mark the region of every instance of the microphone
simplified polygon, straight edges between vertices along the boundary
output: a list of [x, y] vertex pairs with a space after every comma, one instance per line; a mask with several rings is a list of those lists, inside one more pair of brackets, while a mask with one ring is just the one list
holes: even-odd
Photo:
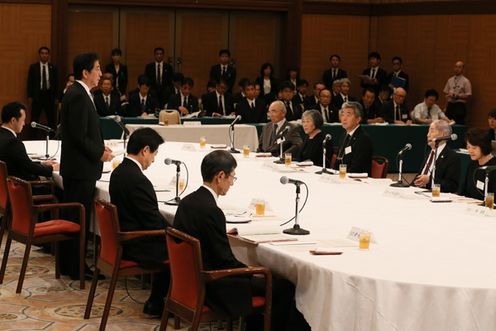
[[298, 186], [302, 184], [303, 184], [303, 182], [299, 180], [293, 179], [291, 179], [285, 176], [282, 176], [280, 179], [281, 184], [285, 184], [290, 183]]
[[453, 141], [457, 140], [458, 137], [457, 134], [454, 133], [448, 136], [441, 137], [432, 139], [433, 142], [447, 141], [451, 140]]
[[324, 137], [324, 142], [330, 141], [332, 139], [332, 135], [330, 134], [326, 134], [325, 139]]
[[164, 161], [165, 164], [168, 165], [175, 164], [177, 166], [181, 165], [182, 161], [170, 159], [171, 158], [166, 158]]
[[122, 121], [122, 120], [121, 116], [117, 115], [108, 115], [110, 116], [106, 116], [106, 118], [111, 119], [119, 125], [119, 126], [124, 132], [126, 136], [129, 136], [130, 134], [129, 130], [126, 128]]
[[53, 132], [53, 129], [47, 126], [40, 124], [36, 122], [32, 121], [31, 123], [31, 127], [36, 129], [40, 129], [45, 131], [48, 132]]
[[408, 143], [403, 147], [405, 148], [403, 148], [399, 151], [398, 155], [402, 155], [405, 151], [411, 150], [412, 146], [410, 143]]
[[237, 115], [236, 117], [230, 125], [231, 127], [242, 119], [242, 116], [241, 115]]

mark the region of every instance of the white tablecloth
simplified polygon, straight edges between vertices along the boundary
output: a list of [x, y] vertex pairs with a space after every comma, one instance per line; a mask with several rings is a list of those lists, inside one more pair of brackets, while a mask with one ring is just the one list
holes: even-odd
[[[496, 239], [496, 218], [472, 214], [467, 204], [457, 203], [432, 204], [427, 197], [413, 193], [414, 189], [391, 189], [384, 180], [353, 181], [325, 180], [309, 171], [290, 173], [282, 166], [275, 168], [270, 160], [236, 155], [238, 162], [236, 173], [238, 179], [227, 195], [218, 200], [223, 208], [246, 208], [253, 197], [268, 200], [270, 214], [277, 215], [281, 220], [291, 217], [294, 209], [294, 185], [280, 185], [279, 178], [284, 175], [305, 181], [310, 189], [309, 199], [300, 219], [301, 226], [311, 231], [310, 235], [298, 239], [317, 242], [313, 245], [285, 246], [262, 244], [253, 249], [254, 259], [296, 283], [296, 304], [314, 331], [341, 330], [407, 331], [414, 330], [496, 330]], [[183, 143], [168, 142], [162, 146], [154, 164], [145, 173], [157, 185], [168, 185], [175, 174], [175, 166], [164, 166], [163, 159], [169, 157], [185, 161], [190, 171], [190, 183], [186, 195], [201, 186], [200, 164], [202, 157], [211, 150], [186, 150]], [[326, 240], [345, 238], [352, 226], [369, 229], [374, 235], [377, 242], [366, 252], [355, 247], [339, 248], [344, 254], [335, 256], [314, 256], [308, 253], [311, 248], [324, 245]], [[172, 219], [176, 208], [160, 204], [160, 209]], [[44, 154], [44, 144], [28, 144], [29, 150]], [[99, 194], [108, 196], [108, 182], [98, 182]], [[159, 201], [172, 198], [174, 193], [158, 193]], [[267, 219], [252, 222], [249, 226], [271, 222]]]
[[[186, 142], [199, 143], [201, 137], [205, 137], [208, 144], [225, 144], [230, 147], [230, 140], [229, 125], [224, 124], [206, 125], [167, 125], [169, 126], [155, 125], [127, 124], [126, 126], [129, 130], [131, 132], [141, 127], [150, 127], [157, 131], [166, 141]], [[258, 148], [258, 138], [256, 126], [240, 124], [235, 126], [234, 137], [235, 147], [239, 149], [243, 148], [244, 145], [248, 145], [253, 152]]]

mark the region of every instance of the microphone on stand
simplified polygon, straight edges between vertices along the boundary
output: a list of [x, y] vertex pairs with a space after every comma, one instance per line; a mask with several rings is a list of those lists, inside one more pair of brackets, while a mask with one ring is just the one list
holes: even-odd
[[432, 139], [433, 142], [437, 143], [443, 141], [456, 141], [458, 137], [457, 134], [454, 133], [450, 135]]
[[288, 126], [285, 127], [285, 128], [280, 131], [277, 135], [281, 137], [275, 141], [277, 142], [276, 143], [280, 144], [280, 155], [278, 160], [274, 161], [274, 163], [278, 164], [282, 164], [286, 161], [284, 161], [283, 152], [283, 145], [286, 139], [285, 140], [284, 133], [285, 135], [286, 131], [289, 131], [290, 127]]
[[399, 151], [398, 154], [398, 155], [402, 155], [405, 151], [411, 150], [412, 146], [410, 143], [407, 143], [404, 147], [404, 148]]
[[399, 174], [398, 181], [395, 183], [390, 184], [391, 187], [397, 187], [401, 188], [408, 187], [410, 186], [408, 184], [403, 182], [402, 175], [403, 158], [403, 153], [406, 151], [411, 150], [412, 146], [410, 143], [408, 143], [398, 152], [399, 164]]
[[183, 163], [182, 161], [170, 159], [171, 158], [166, 158], [164, 161], [164, 162], [166, 165], [175, 164], [177, 166], [178, 166], [182, 163]]
[[331, 172], [326, 169], [326, 146], [327, 142], [331, 140], [332, 138], [331, 134], [326, 134], [325, 138], [323, 140], [322, 145], [323, 153], [323, 157], [322, 170], [316, 172], [316, 174], [325, 174], [323, 173], [331, 174]]
[[180, 167], [183, 162], [178, 160], [174, 160], [169, 158], [165, 158], [164, 162], [167, 166], [172, 164], [176, 165], [176, 196], [172, 199], [168, 201], [165, 202], [165, 204], [170, 205], [179, 205], [181, 199], [179, 195], [179, 185], [180, 171]]
[[39, 129], [44, 131], [48, 133], [48, 132], [52, 132], [55, 131], [51, 128], [47, 126], [40, 124], [36, 122], [32, 121], [30, 125], [31, 125], [32, 128]]
[[240, 153], [240, 151], [234, 148], [234, 130], [235, 124], [241, 120], [242, 118], [242, 116], [241, 115], [237, 115], [236, 117], [230, 125], [229, 128], [230, 139], [231, 145], [230, 152], [233, 153]]
[[125, 135], [125, 136], [129, 136], [130, 132], [129, 131], [125, 126], [122, 121], [122, 117], [118, 115], [110, 115], [105, 117], [111, 119], [115, 122], [116, 122], [123, 131]]
[[[298, 218], [300, 210], [299, 209], [299, 204], [300, 196], [299, 198], [300, 190], [300, 186], [304, 184], [307, 189], [307, 198], [308, 196], [308, 188], [306, 184], [302, 181], [294, 179], [291, 179], [285, 176], [280, 177], [280, 182], [284, 185], [288, 183], [294, 184], [296, 187], [295, 211], [295, 215], [294, 217], [295, 223], [292, 228], [290, 228], [283, 230], [283, 233], [294, 235], [309, 235], [310, 231], [301, 228], [298, 222]], [[288, 222], [284, 223], [285, 224]]]

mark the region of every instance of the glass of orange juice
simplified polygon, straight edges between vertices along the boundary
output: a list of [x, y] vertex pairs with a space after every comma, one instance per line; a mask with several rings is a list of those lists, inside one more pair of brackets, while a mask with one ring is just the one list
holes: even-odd
[[265, 214], [265, 201], [261, 199], [259, 199], [255, 201], [255, 212], [256, 216], [264, 216]]
[[202, 136], [200, 138], [199, 144], [200, 142], [200, 148], [203, 148], [201, 149], [205, 148], [207, 142], [206, 137]]
[[364, 250], [368, 250], [369, 248], [371, 237], [371, 233], [369, 232], [361, 232], [359, 238], [359, 249]]
[[347, 165], [345, 164], [340, 164], [339, 167], [339, 177], [340, 179], [344, 179], [346, 178], [347, 170]]
[[243, 156], [245, 157], [249, 157], [250, 153], [250, 146], [248, 145], [244, 145], [243, 148]]

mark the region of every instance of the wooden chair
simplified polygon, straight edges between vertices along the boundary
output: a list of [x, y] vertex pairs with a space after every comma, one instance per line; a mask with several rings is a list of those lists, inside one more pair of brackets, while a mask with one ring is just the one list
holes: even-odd
[[159, 116], [159, 123], [166, 123], [166, 125], [182, 124], [181, 123], [180, 114], [178, 110], [166, 109], [168, 110], [164, 110], [160, 111]]
[[144, 269], [136, 262], [122, 259], [123, 243], [132, 239], [150, 236], [165, 235], [165, 230], [132, 231], [128, 232], [121, 232], [118, 217], [117, 208], [112, 204], [102, 200], [95, 200], [95, 213], [99, 227], [101, 239], [100, 253], [96, 265], [90, 291], [88, 297], [84, 318], [88, 319], [90, 316], [96, 289], [100, 272], [111, 277], [104, 309], [99, 329], [101, 331], [105, 330], [112, 303], [113, 296], [118, 278], [122, 276], [131, 276], [156, 273], [164, 271], [168, 265], [168, 261], [164, 261], [164, 268], [150, 269]]
[[[169, 313], [173, 313], [175, 317], [189, 321], [192, 325], [191, 331], [197, 331], [201, 322], [223, 319], [228, 319], [228, 330], [233, 330], [230, 321], [230, 316], [223, 316], [211, 310], [205, 303], [205, 283], [233, 276], [260, 274], [264, 275], [266, 284], [265, 297], [252, 297], [253, 309], [264, 311], [264, 331], [270, 331], [272, 296], [272, 276], [270, 270], [262, 267], [253, 267], [208, 271], [203, 269], [200, 241], [178, 230], [169, 227], [166, 231], [167, 244], [171, 273], [171, 283], [168, 296], [165, 303], [160, 330], [165, 331]], [[175, 323], [175, 328], [179, 329], [179, 323]]]
[[388, 173], [388, 170], [389, 162], [387, 158], [382, 156], [373, 156], [372, 159], [371, 174], [370, 178], [386, 178]]
[[[32, 245], [38, 245], [48, 243], [55, 243], [56, 271], [56, 279], [60, 278], [58, 246], [58, 241], [71, 240], [79, 238], [80, 242], [80, 288], [84, 290], [84, 265], [85, 249], [84, 245], [85, 239], [85, 211], [83, 205], [79, 203], [66, 203], [34, 204], [30, 183], [14, 177], [8, 177], [7, 184], [11, 209], [11, 222], [9, 230], [0, 271], [0, 283], [2, 285], [5, 273], [12, 239], [17, 241], [26, 245], [25, 251], [19, 277], [16, 293], [21, 292], [31, 248]], [[37, 221], [39, 213], [57, 210], [72, 208], [79, 209], [80, 224], [57, 218], [39, 223]]]

